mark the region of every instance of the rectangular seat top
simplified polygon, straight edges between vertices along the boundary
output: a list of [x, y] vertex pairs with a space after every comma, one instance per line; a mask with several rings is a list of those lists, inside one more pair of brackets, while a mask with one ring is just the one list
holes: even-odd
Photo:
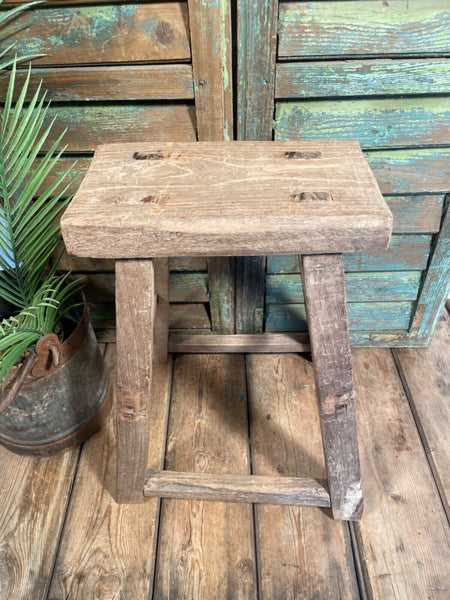
[[139, 258], [163, 256], [228, 256], [294, 253], [336, 253], [387, 248], [392, 228], [392, 217], [357, 141], [296, 142], [250, 142], [128, 143], [103, 145], [98, 148], [85, 178], [60, 223], [68, 252], [82, 257], [114, 258]]

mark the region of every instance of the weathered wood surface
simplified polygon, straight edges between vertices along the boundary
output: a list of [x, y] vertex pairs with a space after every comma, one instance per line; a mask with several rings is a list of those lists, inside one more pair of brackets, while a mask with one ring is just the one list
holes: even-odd
[[[363, 302], [359, 303], [348, 303], [348, 309], [349, 325], [351, 330], [364, 332], [366, 330], [374, 331], [391, 330], [408, 330], [414, 303], [408, 302]], [[269, 304], [266, 308], [266, 332], [274, 332], [307, 331], [306, 309], [304, 304]]]
[[153, 328], [154, 324], [155, 284], [154, 266], [151, 260], [116, 261], [116, 289], [117, 384], [116, 396], [117, 446], [117, 487], [116, 498], [118, 502], [136, 503], [144, 501], [143, 488], [148, 463], [149, 431], [149, 421], [151, 401], [152, 366], [154, 338]]
[[56, 118], [50, 135], [44, 147], [48, 148], [67, 127], [67, 132], [64, 137], [64, 142], [67, 146], [67, 151], [78, 152], [90, 152], [95, 150], [99, 144], [108, 143], [114, 143], [119, 138], [125, 142], [145, 143], [148, 139], [162, 141], [167, 140], [192, 141], [196, 140], [195, 123], [195, 111], [194, 106], [187, 104], [140, 104], [126, 103], [122, 104], [98, 103], [90, 104], [86, 103], [78, 105], [53, 105], [49, 110], [43, 125], [49, 125], [51, 120]]
[[431, 59], [403, 59], [363, 60], [343, 61], [278, 63], [276, 67], [276, 80], [275, 97], [280, 98], [307, 98], [330, 97], [400, 95], [427, 95], [431, 92], [436, 93], [447, 94], [450, 87], [450, 65], [447, 59], [429, 58]]
[[429, 347], [425, 349], [397, 349], [394, 354], [402, 379], [428, 459], [448, 517], [450, 518], [450, 450], [448, 442], [448, 432], [450, 428], [449, 398], [450, 394], [450, 318], [445, 308], [435, 330], [434, 336]]
[[153, 259], [154, 269], [154, 278], [156, 303], [153, 330], [154, 339], [153, 356], [153, 362], [158, 363], [165, 363], [168, 358], [168, 338], [169, 316], [169, 262], [167, 258]]
[[265, 290], [266, 258], [262, 256], [250, 256], [248, 257], [239, 257], [236, 262], [237, 264], [236, 277], [236, 292], [235, 296], [236, 308], [236, 332], [241, 334], [262, 333], [263, 329], [263, 323], [265, 299]]
[[15, 455], [0, 446], [0, 481], [2, 509], [0, 515], [0, 600], [33, 598], [33, 600], [46, 600], [53, 566], [63, 525], [79, 455], [79, 448], [73, 449], [65, 453], [47, 458], [32, 458]]
[[435, 233], [439, 232], [441, 223], [444, 195], [421, 195], [419, 196], [385, 196], [385, 199], [393, 215], [393, 233]]
[[[348, 273], [345, 278], [347, 298], [348, 302], [394, 301], [415, 300], [418, 294], [422, 275], [421, 271], [402, 271], [398, 272]], [[266, 303], [295, 303], [304, 302], [303, 289], [300, 275], [295, 274], [285, 275], [267, 275], [266, 282]]]
[[318, 398], [325, 463], [333, 518], [345, 520], [360, 520], [363, 508], [355, 414], [355, 395], [353, 383], [349, 330], [347, 315], [343, 260], [342, 255], [321, 255], [313, 256], [303, 255], [301, 259], [301, 269], [307, 313], [316, 389]]
[[[256, 519], [256, 544], [258, 551], [258, 575], [261, 600], [310, 598], [357, 599], [358, 595], [347, 524], [330, 519], [330, 512], [306, 507], [258, 505], [255, 509]], [[284, 477], [294, 476], [325, 477], [322, 447], [312, 364], [302, 356], [292, 355], [273, 355], [252, 355], [247, 358], [253, 473], [261, 475]]]
[[231, 257], [224, 258], [210, 257], [207, 260], [208, 273], [207, 282], [208, 289], [206, 294], [210, 303], [211, 325], [213, 331], [224, 334], [228, 333], [230, 334], [234, 333], [235, 327], [235, 259]]
[[448, 209], [450, 197], [447, 200], [443, 216], [441, 229], [438, 235], [435, 239], [432, 249], [432, 255], [428, 267], [426, 280], [424, 281], [418, 301], [417, 310], [412, 327], [417, 333], [418, 338], [424, 340], [425, 342], [429, 341], [431, 335], [440, 316], [446, 300], [450, 294], [450, 210]]
[[276, 104], [275, 125], [275, 140], [329, 139], [357, 139], [363, 148], [418, 146], [450, 144], [450, 113], [449, 104], [440, 97], [427, 96], [377, 99], [331, 100], [279, 101]]
[[[39, 65], [69, 65], [74, 64], [163, 61], [188, 61], [190, 57], [188, 26], [187, 2], [152, 2], [139, 4], [107, 4], [103, 6], [81, 5], [77, 6], [39, 7], [24, 12], [16, 21], [17, 27], [26, 31], [26, 35], [14, 36], [17, 41], [16, 50], [18, 55], [35, 54], [47, 55], [35, 62]], [[11, 40], [1, 40], [0, 49], [6, 47]]]
[[421, 0], [390, 0], [386, 3], [376, 0], [369, 0], [361, 2], [331, 0], [318, 2], [284, 2], [280, 3], [279, 28], [279, 57], [323, 58], [337, 56], [380, 55], [429, 55], [449, 52], [448, 39], [448, 31], [450, 24], [450, 13], [447, 0], [430, 0], [425, 6]]
[[[169, 298], [170, 302], [185, 303], [201, 303], [208, 302], [209, 298], [208, 289], [208, 279], [206, 273], [201, 273], [187, 272], [185, 273], [175, 272], [170, 273]], [[115, 297], [115, 278], [113, 273], [89, 273], [75, 276], [84, 278], [85, 284], [85, 289], [88, 299], [96, 301], [106, 301], [113, 302]]]
[[254, 475], [230, 474], [215, 475], [168, 471], [148, 472], [144, 489], [144, 495], [180, 499], [273, 504], [330, 507], [330, 500], [325, 481], [319, 482], [312, 478], [296, 477], [275, 477]]
[[[27, 98], [31, 99], [41, 81], [43, 90], [47, 91], [47, 98], [55, 102], [106, 101], [113, 101], [194, 99], [192, 65], [180, 64], [176, 65], [166, 64], [164, 65], [140, 65], [83, 67], [35, 68], [32, 73], [29, 85]], [[4, 72], [0, 77], [0, 97], [4, 97], [9, 79]], [[16, 77], [17, 84], [16, 89], [17, 96], [21, 88], [20, 83], [27, 76], [28, 70], [18, 70]]]
[[248, 334], [216, 335], [178, 334], [174, 333], [169, 336], [169, 351], [181, 353], [269, 353], [296, 352], [310, 352], [310, 346], [307, 335], [303, 334]]
[[[99, 147], [83, 184], [60, 221], [67, 250], [76, 255], [103, 258], [151, 257], [180, 255], [189, 256], [233, 256], [288, 252], [336, 252], [386, 248], [390, 238], [392, 218], [372, 174], [356, 142], [279, 142], [209, 142], [211, 143], [113, 144]], [[128, 189], [131, 172], [133, 177], [133, 190]]]
[[[52, 579], [49, 596], [52, 600], [97, 598], [103, 600], [111, 598], [147, 598], [152, 586], [157, 541], [160, 502], [156, 499], [137, 505], [119, 505], [113, 500], [116, 474], [116, 451], [115, 410], [112, 410], [103, 431], [84, 445], [64, 528]], [[150, 408], [150, 464], [153, 469], [161, 468], [164, 461], [165, 435], [165, 425], [167, 421], [171, 375], [171, 362], [164, 365], [154, 365], [152, 392], [153, 401]], [[111, 373], [115, 375], [115, 347], [110, 345], [105, 356]], [[50, 580], [50, 571], [46, 572], [46, 578]]]
[[237, 75], [238, 99], [237, 136], [239, 140], [272, 140], [272, 124], [274, 104], [275, 71], [277, 43], [278, 0], [258, 0], [250, 2], [246, 0], [238, 0], [237, 17], [238, 55]]
[[[157, 571], [153, 599], [163, 600], [170, 598], [195, 598], [199, 600], [209, 600], [213, 598], [233, 598], [245, 600], [257, 597], [254, 576], [255, 560], [253, 555], [251, 507], [234, 503], [164, 500], [160, 530]], [[192, 471], [198, 473], [249, 473], [247, 438], [247, 409], [243, 358], [237, 355], [193, 356], [186, 355], [175, 360], [174, 383], [169, 424], [166, 468], [179, 471]]]
[[[401, 271], [422, 270], [426, 268], [429, 256], [432, 239], [430, 235], [392, 235], [388, 250], [346, 254], [344, 257], [344, 264], [346, 272], [359, 271]], [[268, 256], [267, 267], [267, 273], [300, 273], [298, 255]]]
[[217, 0], [213, 2], [206, 0], [189, 0], [188, 5], [194, 79], [195, 101], [198, 129], [198, 140], [203, 141], [230, 141], [233, 137], [233, 104], [231, 50], [231, 7], [230, 0]]
[[450, 559], [448, 542], [449, 528], [414, 421], [400, 382], [391, 353], [386, 349], [361, 349], [353, 352], [355, 385], [358, 402], [357, 421], [360, 444], [361, 465], [365, 504], [365, 511], [361, 522], [353, 525], [361, 564], [361, 577], [370, 598], [382, 599], [391, 598], [406, 600], [413, 598], [431, 598], [438, 600], [448, 599], [448, 566]]

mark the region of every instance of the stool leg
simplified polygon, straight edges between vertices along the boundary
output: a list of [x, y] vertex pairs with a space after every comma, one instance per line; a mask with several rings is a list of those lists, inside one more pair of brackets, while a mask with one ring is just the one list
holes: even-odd
[[155, 276], [156, 310], [154, 326], [154, 340], [153, 363], [163, 363], [167, 362], [168, 348], [168, 330], [169, 308], [169, 258], [158, 258], [153, 260]]
[[154, 269], [152, 260], [116, 260], [116, 317], [117, 367], [116, 401], [117, 415], [117, 501], [121, 503], [138, 503], [144, 500], [143, 489], [148, 463], [149, 431], [149, 407], [151, 389], [155, 290], [154, 285]]
[[355, 400], [353, 383], [344, 278], [343, 257], [339, 254], [333, 255], [310, 255], [301, 257], [303, 287], [307, 313], [317, 392], [319, 402], [323, 444], [333, 518], [343, 520], [360, 520], [362, 511], [362, 499], [355, 415]]

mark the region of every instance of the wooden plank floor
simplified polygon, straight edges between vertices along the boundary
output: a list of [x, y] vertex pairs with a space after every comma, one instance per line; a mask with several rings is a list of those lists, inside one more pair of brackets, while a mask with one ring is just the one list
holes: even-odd
[[[430, 348], [408, 350], [358, 349], [353, 352], [365, 510], [362, 522], [349, 524], [331, 520], [329, 509], [150, 499], [142, 505], [118, 506], [112, 498], [115, 463], [115, 436], [112, 414], [103, 431], [80, 448], [49, 459], [20, 458], [0, 447], [0, 600], [250, 600], [307, 600], [344, 599], [447, 600], [450, 596], [450, 569], [448, 511], [449, 485], [450, 316], [444, 311]], [[158, 470], [165, 449], [166, 468], [215, 473], [246, 473], [323, 478], [324, 468], [311, 364], [305, 355], [178, 355], [164, 365], [155, 365], [150, 465]], [[114, 371], [115, 346], [110, 345], [105, 349], [107, 362]]]

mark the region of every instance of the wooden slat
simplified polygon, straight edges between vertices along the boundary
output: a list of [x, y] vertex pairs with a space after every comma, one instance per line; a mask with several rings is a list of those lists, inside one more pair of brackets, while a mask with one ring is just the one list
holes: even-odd
[[393, 225], [393, 233], [437, 233], [440, 229], [444, 196], [442, 195], [422, 195], [420, 196], [385, 196], [385, 199], [393, 215], [394, 220]]
[[67, 132], [64, 137], [63, 143], [68, 145], [67, 150], [73, 152], [83, 152], [94, 151], [99, 144], [116, 142], [119, 137], [122, 142], [144, 142], [150, 139], [162, 141], [166, 140], [195, 141], [196, 137], [195, 128], [195, 114], [194, 107], [186, 104], [106, 104], [96, 103], [92, 105], [84, 104], [74, 106], [62, 105], [51, 107], [44, 122], [44, 126], [49, 125], [51, 120], [56, 117], [52, 132], [46, 142], [47, 149], [67, 127]]
[[355, 415], [355, 395], [353, 382], [348, 321], [347, 317], [343, 259], [342, 255], [301, 256], [301, 266], [317, 396], [318, 401], [326, 469], [332, 511], [334, 519], [351, 520], [360, 520], [363, 506]]
[[[139, 4], [118, 4], [105, 5], [100, 8], [93, 6], [59, 7], [40, 7], [25, 12], [16, 22], [21, 31], [26, 30], [26, 35], [14, 36], [17, 41], [16, 51], [18, 55], [32, 54], [47, 54], [35, 63], [41, 65], [71, 65], [76, 64], [157, 61], [186, 61], [190, 60], [187, 7], [185, 2], [154, 2]], [[8, 44], [8, 40], [0, 42], [0, 49]]]
[[[239, 0], [237, 10], [237, 35], [238, 39], [237, 66], [238, 105], [237, 126], [237, 140], [272, 140], [273, 132], [274, 93], [277, 38], [278, 0], [255, 0], [251, 2]], [[264, 286], [266, 260], [263, 256], [237, 258], [236, 301], [236, 333], [246, 333], [261, 332], [263, 328]]]
[[450, 85], [450, 65], [447, 59], [402, 59], [395, 61], [388, 59], [381, 60], [312, 62], [278, 63], [276, 69], [276, 87], [275, 94], [277, 98], [306, 98], [360, 96], [405, 95], [426, 95], [431, 92], [444, 94], [448, 92]]
[[[52, 579], [49, 598], [72, 598], [81, 600], [85, 598], [147, 598], [152, 587], [160, 502], [154, 499], [139, 505], [119, 505], [113, 499], [116, 474], [116, 453], [115, 410], [110, 415], [103, 431], [84, 445], [70, 505]], [[163, 467], [171, 372], [171, 362], [164, 365], [155, 365], [153, 370], [152, 399], [150, 410], [150, 467], [157, 469]], [[113, 378], [115, 374], [115, 348], [110, 344], [106, 354], [107, 363]], [[50, 570], [46, 571], [46, 579], [50, 580]], [[41, 547], [47, 552], [47, 546], [41, 543]], [[53, 494], [53, 487], [48, 490]], [[38, 596], [30, 595], [33, 599]]]
[[276, 105], [275, 126], [275, 140], [321, 139], [357, 139], [363, 148], [419, 146], [446, 144], [450, 143], [450, 115], [449, 102], [440, 97], [429, 97], [366, 99], [349, 101], [345, 100], [306, 100], [301, 102], [289, 101], [278, 101]]
[[[345, 277], [347, 298], [348, 302], [379, 301], [396, 301], [413, 300], [417, 298], [422, 275], [421, 271], [401, 271], [397, 272], [349, 273]], [[266, 303], [296, 303], [304, 301], [302, 284], [300, 275], [292, 274], [290, 275], [268, 275], [266, 279]]]
[[[350, 329], [356, 331], [373, 330], [392, 330], [397, 329], [408, 330], [414, 304], [410, 302], [362, 302], [360, 303], [349, 303], [348, 308]], [[304, 304], [284, 304], [282, 305], [268, 305], [266, 309], [266, 332], [282, 332], [307, 331], [306, 311]]]
[[236, 474], [223, 474], [217, 475], [201, 473], [182, 473], [170, 471], [149, 472], [144, 487], [144, 495], [180, 499], [272, 504], [326, 507], [330, 506], [329, 494], [326, 488], [326, 482], [319, 482], [311, 478], [291, 477], [276, 477]]
[[[316, 508], [259, 505], [255, 508], [257, 517], [256, 524], [260, 594], [260, 600], [312, 598], [357, 600], [358, 595], [347, 525], [331, 519], [329, 511], [323, 511]], [[255, 474], [281, 478], [293, 476], [325, 477], [321, 439], [312, 365], [306, 358], [292, 355], [272, 355], [251, 355], [247, 359], [253, 470]]]
[[[28, 89], [27, 100], [31, 99], [39, 84], [42, 80], [42, 89], [47, 92], [47, 98], [55, 102], [62, 102], [131, 100], [157, 100], [194, 99], [193, 86], [192, 66], [183, 64], [175, 65], [139, 65], [84, 67], [37, 68], [33, 70]], [[16, 97], [21, 89], [21, 83], [29, 71], [19, 70], [16, 76]], [[0, 77], [0, 97], [4, 97], [9, 79], [5, 72]]]
[[[200, 600], [224, 597], [247, 600], [256, 596], [253, 573], [254, 563], [252, 544], [251, 507], [239, 504], [190, 500], [163, 500], [157, 570], [153, 599], [160, 600], [171, 598], [194, 598]], [[247, 412], [243, 357], [235, 355], [186, 356], [176, 359], [169, 426], [166, 469], [204, 473], [248, 473]]]
[[441, 52], [448, 53], [448, 30], [450, 23], [450, 16], [447, 0], [433, 0], [424, 5], [421, 0], [390, 0], [387, 4], [374, 0], [367, 0], [362, 2], [329, 0], [320, 2], [283, 2], [280, 7], [279, 24], [279, 56], [284, 58], [298, 56], [303, 58], [366, 55], [405, 55], [427, 55]]
[[117, 372], [116, 408], [117, 434], [117, 490], [116, 497], [118, 502], [137, 503], [144, 501], [143, 486], [146, 472], [149, 441], [149, 418], [151, 402], [151, 393], [155, 288], [154, 267], [151, 260], [116, 261], [116, 272]]
[[2, 500], [2, 509], [0, 515], [0, 528], [2, 542], [0, 548], [0, 599], [5, 600], [15, 598], [33, 598], [33, 600], [46, 600], [48, 591], [49, 580], [56, 554], [79, 454], [79, 448], [48, 458], [33, 458], [15, 455], [0, 446], [0, 493]]
[[449, 528], [415, 425], [411, 412], [401, 386], [391, 353], [388, 349], [360, 349], [353, 352], [353, 358], [356, 392], [358, 401], [357, 416], [365, 507], [362, 521], [354, 526], [361, 567], [361, 575], [367, 589], [369, 598], [394, 598], [405, 600], [430, 597], [434, 600], [446, 600], [448, 596], [448, 566], [450, 559], [448, 543]]
[[181, 353], [271, 353], [294, 352], [309, 352], [310, 348], [308, 337], [303, 334], [245, 334], [223, 335], [171, 334], [169, 338], [169, 351]]
[[395, 351], [396, 362], [400, 372], [424, 447], [428, 457], [448, 518], [450, 518], [450, 448], [448, 442], [448, 432], [450, 428], [450, 417], [448, 400], [450, 395], [450, 318], [445, 308], [435, 330], [434, 336], [429, 347], [425, 349], [404, 349], [400, 348]]
[[366, 151], [365, 156], [375, 175], [378, 183], [383, 194], [429, 193], [448, 192], [450, 175], [450, 148], [432, 149], [418, 149], [387, 150], [377, 151]]
[[[359, 271], [401, 271], [422, 270], [426, 268], [429, 256], [432, 239], [430, 235], [409, 235], [405, 236], [393, 235], [387, 251], [346, 254], [343, 258], [346, 272]], [[299, 273], [300, 269], [297, 255], [268, 256], [267, 269], [268, 273]]]
[[153, 260], [155, 275], [155, 290], [156, 302], [154, 322], [154, 337], [153, 360], [156, 363], [164, 363], [167, 361], [168, 347], [169, 308], [169, 261], [166, 257]]
[[[185, 303], [199, 303], [208, 302], [207, 274], [203, 273], [190, 273], [192, 272], [180, 273], [177, 272], [170, 275], [169, 298], [170, 302]], [[84, 278], [86, 295], [89, 300], [98, 301], [106, 301], [113, 302], [115, 295], [115, 278], [113, 273], [88, 273], [75, 276], [77, 277]]]
[[450, 294], [450, 217], [449, 202], [447, 201], [443, 217], [441, 231], [435, 239], [433, 245], [431, 259], [428, 266], [426, 278], [424, 282], [418, 299], [417, 310], [412, 326], [413, 330], [417, 332], [417, 337], [425, 343], [428, 343], [431, 335], [439, 318], [445, 302]]
[[[231, 21], [231, 0], [219, 0], [212, 2], [205, 0], [190, 0], [188, 4], [189, 10], [196, 113], [198, 137], [198, 141], [228, 141], [233, 139], [233, 91]], [[214, 331], [233, 334], [235, 326], [234, 310], [235, 260], [231, 258], [223, 259], [216, 258], [208, 262], [208, 274], [210, 285], [210, 299], [212, 327]]]

